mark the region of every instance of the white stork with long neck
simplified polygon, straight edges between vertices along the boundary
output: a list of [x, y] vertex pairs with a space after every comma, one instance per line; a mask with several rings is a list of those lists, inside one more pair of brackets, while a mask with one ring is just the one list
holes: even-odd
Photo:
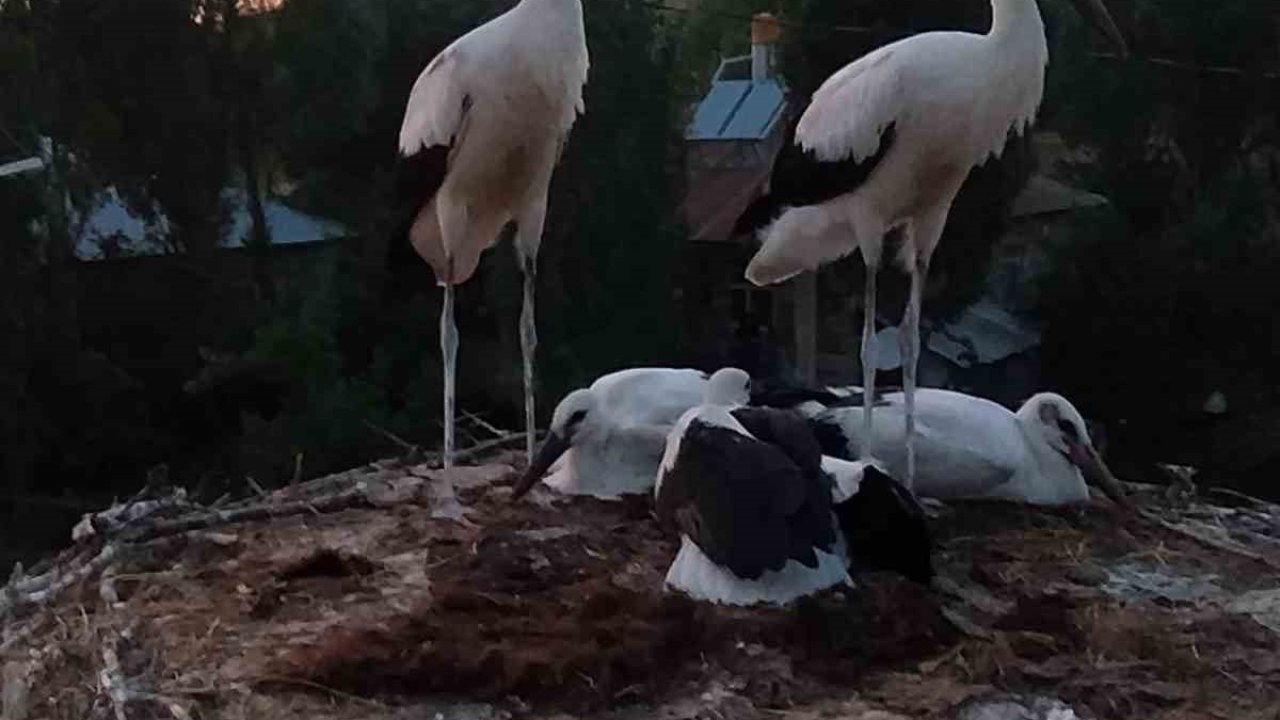
[[[887, 231], [901, 229], [900, 263], [912, 280], [901, 332], [905, 391], [906, 485], [914, 484], [914, 410], [920, 307], [931, 256], [944, 230], [951, 204], [971, 169], [1002, 153], [1010, 132], [1023, 132], [1033, 120], [1042, 98], [1048, 52], [1043, 23], [1035, 0], [992, 0], [992, 27], [988, 33], [934, 32], [919, 34], [879, 48], [841, 69], [823, 83], [794, 128], [794, 143], [788, 143], [775, 166], [769, 194], [756, 201], [739, 220], [739, 228], [755, 230], [762, 244], [744, 274], [755, 285], [774, 284], [859, 250], [867, 268], [861, 358], [865, 387], [875, 387], [875, 363], [871, 355], [875, 321], [876, 281]], [[1100, 0], [1072, 0], [1079, 10], [1124, 52], [1123, 38]], [[872, 406], [863, 404], [865, 435], [870, 435]]]
[[521, 0], [514, 8], [457, 39], [430, 62], [415, 82], [408, 100], [398, 143], [402, 159], [400, 193], [412, 193], [412, 221], [407, 234], [414, 250], [429, 263], [445, 292], [441, 320], [441, 345], [444, 362], [444, 464], [449, 468], [453, 461], [456, 361], [458, 341], [453, 315], [454, 287], [472, 277], [482, 252], [493, 245], [508, 222], [517, 223], [515, 243], [524, 278], [523, 305], [520, 321], [528, 455], [533, 457], [535, 429], [533, 383], [536, 338], [534, 296], [537, 255], [542, 236], [551, 176], [576, 117], [584, 111], [583, 92], [589, 67], [581, 0]]

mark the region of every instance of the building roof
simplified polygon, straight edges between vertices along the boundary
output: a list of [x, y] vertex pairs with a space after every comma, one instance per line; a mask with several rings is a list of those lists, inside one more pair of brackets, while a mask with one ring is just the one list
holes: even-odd
[[1096, 194], [1074, 188], [1043, 174], [1035, 174], [1030, 178], [1020, 194], [1015, 198], [1011, 212], [1013, 218], [1022, 218], [1108, 204], [1106, 198]]
[[769, 163], [758, 166], [734, 169], [698, 171], [694, 173], [696, 181], [690, 183], [680, 209], [691, 239], [700, 242], [727, 242], [733, 239], [732, 231], [737, 219], [755, 198], [768, 181], [771, 169]]
[[[982, 300], [964, 310], [956, 320], [936, 328], [928, 334], [926, 346], [929, 351], [962, 368], [993, 363], [1027, 351], [1039, 345], [1041, 336], [1037, 330], [989, 300]], [[873, 355], [878, 370], [889, 370], [899, 367], [902, 362], [898, 341], [899, 329], [896, 325], [879, 330], [875, 337]]]
[[[75, 244], [74, 253], [82, 261], [94, 261], [117, 257], [133, 257], [163, 255], [171, 251], [166, 241], [170, 225], [162, 213], [156, 212], [156, 219], [149, 221], [136, 215], [127, 207], [113, 187], [100, 195], [97, 205], [85, 221]], [[347, 235], [349, 231], [338, 223], [306, 214], [275, 200], [264, 200], [264, 212], [273, 246], [294, 246], [327, 241]], [[230, 213], [230, 220], [224, 230], [221, 247], [228, 249], [242, 248], [251, 233], [251, 221], [244, 190], [227, 188], [222, 195]]]
[[[772, 133], [785, 109], [785, 91], [774, 77], [754, 79], [750, 78], [751, 56], [724, 59], [712, 80], [710, 89], [695, 108], [693, 119], [686, 129], [686, 139], [693, 141], [738, 140], [763, 140]], [[743, 66], [747, 71], [743, 77]]]

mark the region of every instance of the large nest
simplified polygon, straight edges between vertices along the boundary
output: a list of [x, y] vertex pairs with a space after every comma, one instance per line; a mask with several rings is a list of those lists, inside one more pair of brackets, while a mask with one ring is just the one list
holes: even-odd
[[891, 576], [861, 577], [858, 588], [833, 591], [784, 609], [731, 609], [698, 604], [663, 591], [663, 576], [677, 546], [653, 521], [647, 498], [616, 502], [561, 498], [538, 488], [525, 502], [511, 503], [508, 484], [519, 458], [501, 454], [485, 465], [445, 472], [423, 465], [387, 462], [215, 508], [197, 507], [160, 487], [85, 522], [74, 547], [29, 572], [16, 572], [1, 598], [4, 720], [31, 718], [670, 718], [1154, 718], [1272, 718], [1280, 695], [1280, 592], [1274, 579], [1280, 553], [1280, 508], [1237, 495], [1206, 503], [1150, 488], [1140, 493], [1138, 513], [1124, 514], [1102, 503], [1080, 510], [1040, 510], [995, 503], [951, 504], [934, 519], [940, 577], [929, 590]]

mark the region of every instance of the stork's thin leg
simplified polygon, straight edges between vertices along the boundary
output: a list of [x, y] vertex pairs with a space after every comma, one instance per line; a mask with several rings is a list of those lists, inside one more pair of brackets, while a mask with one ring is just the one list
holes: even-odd
[[907, 463], [905, 486], [914, 491], [915, 467], [915, 403], [916, 377], [920, 346], [919, 337], [919, 324], [923, 289], [928, 275], [928, 261], [917, 262], [911, 272], [911, 290], [900, 333], [900, 341], [903, 351], [902, 355], [903, 379], [905, 403], [905, 440]]
[[520, 332], [523, 360], [523, 376], [525, 400], [526, 446], [528, 457], [528, 462], [532, 463], [535, 450], [535, 423], [534, 364], [537, 342], [535, 315], [535, 286], [536, 268], [533, 260], [526, 260], [523, 270], [524, 274], [523, 303], [520, 321]]
[[872, 458], [872, 417], [875, 389], [876, 365], [873, 350], [876, 310], [876, 281], [878, 269], [875, 263], [867, 262], [864, 307], [864, 324], [862, 337], [861, 358], [863, 377], [863, 431], [859, 451], [859, 460], [868, 461]]
[[453, 467], [454, 453], [455, 385], [458, 338], [453, 312], [454, 300], [454, 288], [452, 284], [445, 284], [440, 330], [444, 372], [443, 410], [444, 414], [444, 442], [443, 465], [446, 469]]

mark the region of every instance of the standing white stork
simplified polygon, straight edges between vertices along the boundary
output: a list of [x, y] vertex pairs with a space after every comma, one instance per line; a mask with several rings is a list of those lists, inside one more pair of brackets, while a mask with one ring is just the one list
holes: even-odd
[[513, 220], [517, 225], [515, 242], [524, 278], [523, 304], [520, 322], [528, 455], [532, 458], [534, 446], [533, 366], [536, 343], [534, 300], [536, 261], [545, 219], [548, 189], [553, 171], [576, 117], [584, 111], [583, 94], [589, 67], [581, 0], [521, 0], [513, 9], [463, 35], [434, 58], [416, 80], [409, 97], [399, 137], [399, 151], [405, 162], [401, 165], [400, 193], [412, 193], [409, 239], [417, 253], [429, 263], [445, 292], [441, 320], [441, 345], [444, 362], [445, 467], [452, 466], [454, 447], [454, 403], [458, 338], [453, 316], [454, 286], [471, 278], [482, 252], [496, 243], [502, 229]]
[[[914, 485], [914, 399], [920, 307], [930, 259], [944, 229], [951, 204], [971, 169], [1002, 152], [1010, 132], [1023, 132], [1033, 120], [1042, 97], [1048, 53], [1043, 23], [1035, 0], [992, 0], [992, 27], [986, 35], [966, 32], [927, 32], [879, 48], [839, 70], [818, 88], [774, 168], [769, 195], [758, 199], [741, 217], [738, 228], [756, 230], [762, 245], [744, 273], [756, 285], [774, 284], [860, 249], [867, 270], [861, 355], [865, 387], [875, 387], [875, 364], [870, 355], [874, 332], [876, 283], [886, 232], [901, 229], [900, 263], [912, 280], [902, 327], [907, 462], [905, 484]], [[1124, 41], [1101, 0], [1072, 0], [1078, 10], [1124, 52]], [[864, 426], [870, 435], [872, 405], [864, 402]]]

